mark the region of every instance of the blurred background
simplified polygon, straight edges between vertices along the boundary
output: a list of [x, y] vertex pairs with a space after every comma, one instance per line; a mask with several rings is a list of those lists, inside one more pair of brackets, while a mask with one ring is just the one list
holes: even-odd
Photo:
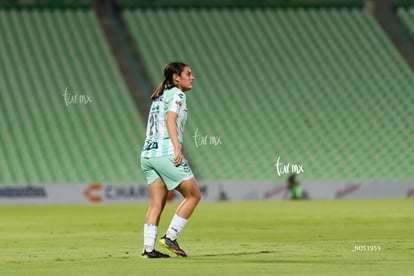
[[[45, 196], [57, 190], [66, 191], [71, 185], [89, 188], [81, 194], [89, 194], [100, 182], [120, 186], [117, 193], [146, 195], [134, 185], [146, 185], [140, 166], [140, 151], [143, 146], [150, 94], [163, 79], [162, 69], [169, 61], [183, 61], [190, 65], [196, 79], [192, 90], [187, 95], [188, 114], [184, 142], [184, 152], [200, 183], [214, 183], [223, 197], [222, 187], [254, 187], [258, 183], [283, 185], [290, 174], [297, 173], [300, 181], [312, 189], [312, 185], [347, 185], [351, 183], [380, 183], [391, 186], [402, 182], [407, 187], [414, 182], [414, 1], [275, 0], [251, 1], [222, 0], [218, 1], [175, 0], [131, 1], [14, 0], [0, 2], [0, 201], [36, 193], [34, 187], [50, 187], [44, 191]], [[122, 190], [122, 184], [130, 187], [128, 191]], [[402, 196], [409, 195], [405, 187]], [[282, 188], [274, 192], [281, 195]]]

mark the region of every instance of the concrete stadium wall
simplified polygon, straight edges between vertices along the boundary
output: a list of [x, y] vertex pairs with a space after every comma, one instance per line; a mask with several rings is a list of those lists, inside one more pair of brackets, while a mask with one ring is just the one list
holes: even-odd
[[[100, 204], [149, 202], [149, 195], [146, 183], [115, 184], [99, 183], [87, 183], [85, 184], [64, 184], [17, 186], [4, 186], [0, 188], [0, 205], [29, 204]], [[302, 184], [302, 189], [309, 199], [326, 200], [355, 199], [396, 198], [414, 198], [414, 181], [384, 181], [376, 182], [362, 181], [344, 182], [315, 182]], [[203, 201], [209, 201], [232, 200], [236, 201], [245, 200], [286, 200], [290, 198], [289, 192], [284, 183], [260, 182], [245, 181], [247, 182], [199, 182], [200, 189], [203, 195]], [[183, 198], [176, 192], [170, 192], [169, 200], [180, 200]]]

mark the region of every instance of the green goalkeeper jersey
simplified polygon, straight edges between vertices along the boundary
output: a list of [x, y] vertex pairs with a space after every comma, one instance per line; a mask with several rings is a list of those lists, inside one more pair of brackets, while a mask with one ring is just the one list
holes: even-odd
[[158, 157], [170, 155], [174, 153], [174, 148], [168, 132], [167, 130], [166, 123], [167, 112], [171, 111], [177, 113], [178, 117], [176, 122], [179, 142], [181, 148], [182, 146], [184, 128], [187, 117], [186, 96], [181, 90], [174, 86], [173, 88], [165, 90], [163, 94], [152, 102], [147, 123], [146, 137], [143, 149], [141, 153], [141, 157]]

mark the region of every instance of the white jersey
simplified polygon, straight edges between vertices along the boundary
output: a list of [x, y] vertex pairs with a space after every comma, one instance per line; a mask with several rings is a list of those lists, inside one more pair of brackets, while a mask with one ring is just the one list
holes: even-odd
[[181, 90], [174, 86], [173, 88], [165, 90], [163, 94], [152, 102], [147, 123], [146, 138], [143, 149], [141, 153], [141, 157], [157, 157], [169, 155], [174, 153], [174, 148], [168, 132], [167, 130], [166, 123], [167, 112], [171, 111], [177, 113], [178, 115], [176, 122], [179, 142], [181, 148], [182, 146], [184, 128], [187, 117], [186, 96]]

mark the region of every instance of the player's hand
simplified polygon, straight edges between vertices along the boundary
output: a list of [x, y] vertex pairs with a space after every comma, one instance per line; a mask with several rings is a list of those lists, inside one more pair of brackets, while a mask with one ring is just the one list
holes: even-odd
[[175, 158], [174, 159], [174, 164], [176, 167], [180, 166], [182, 162], [182, 157], [183, 159], [181, 151], [178, 147], [178, 149], [174, 149]]

